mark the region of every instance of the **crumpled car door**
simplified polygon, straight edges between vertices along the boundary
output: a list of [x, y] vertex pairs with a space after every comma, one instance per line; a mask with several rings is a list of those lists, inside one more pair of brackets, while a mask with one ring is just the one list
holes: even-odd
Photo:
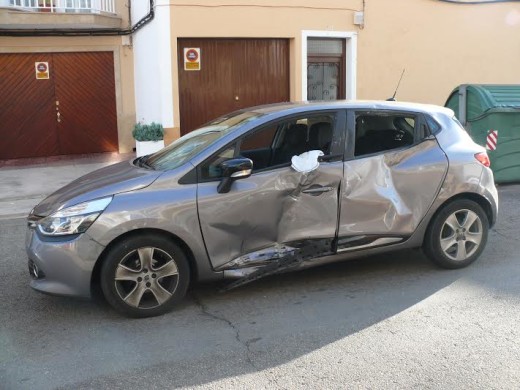
[[198, 189], [198, 205], [201, 228], [209, 255], [214, 268], [218, 270], [242, 267], [281, 257], [304, 240], [332, 239], [336, 236], [338, 211], [338, 190], [343, 177], [343, 161], [320, 164], [318, 168], [308, 173], [297, 172], [292, 167], [285, 167], [255, 174], [246, 179], [236, 181], [229, 193], [218, 194], [216, 182], [200, 183]]

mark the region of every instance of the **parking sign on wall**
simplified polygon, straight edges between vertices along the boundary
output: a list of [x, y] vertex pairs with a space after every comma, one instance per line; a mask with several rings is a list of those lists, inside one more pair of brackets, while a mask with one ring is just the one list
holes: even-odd
[[184, 48], [184, 70], [189, 71], [198, 71], [201, 69], [201, 65], [200, 48]]
[[36, 79], [40, 80], [41, 79], [49, 79], [49, 67], [48, 62], [35, 62], [35, 69]]

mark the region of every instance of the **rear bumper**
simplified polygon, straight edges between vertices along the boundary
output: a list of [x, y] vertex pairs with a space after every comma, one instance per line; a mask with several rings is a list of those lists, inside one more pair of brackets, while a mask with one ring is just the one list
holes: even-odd
[[484, 168], [481, 175], [480, 184], [480, 194], [486, 198], [490, 205], [491, 211], [491, 218], [489, 222], [490, 227], [493, 227], [496, 222], [498, 214], [498, 209], [499, 203], [498, 192], [494, 182], [494, 177], [493, 173], [490, 168]]
[[41, 237], [32, 229], [28, 229], [26, 235], [26, 249], [29, 261], [29, 273], [31, 277], [30, 287], [40, 292], [55, 295], [81, 297], [86, 298], [91, 296], [90, 288], [92, 273], [95, 264], [104, 247], [92, 239], [85, 233], [72, 238], [56, 240], [52, 240]]

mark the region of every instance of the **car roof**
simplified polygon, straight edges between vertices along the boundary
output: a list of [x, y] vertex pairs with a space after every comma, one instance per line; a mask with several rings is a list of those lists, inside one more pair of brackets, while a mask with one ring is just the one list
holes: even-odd
[[340, 100], [336, 101], [323, 101], [301, 102], [289, 102], [272, 104], [252, 107], [243, 111], [252, 111], [264, 114], [283, 113], [281, 112], [294, 113], [312, 110], [339, 109], [355, 109], [409, 111], [428, 113], [440, 113], [453, 116], [453, 110], [441, 106], [426, 104], [392, 101], [362, 100]]

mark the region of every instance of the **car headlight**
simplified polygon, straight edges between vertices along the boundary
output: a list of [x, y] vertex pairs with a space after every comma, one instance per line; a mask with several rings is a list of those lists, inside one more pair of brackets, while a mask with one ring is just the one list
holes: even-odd
[[85, 232], [110, 203], [113, 197], [112, 196], [104, 198], [98, 199], [86, 202], [60, 210], [40, 220], [37, 225], [39, 232], [47, 236], [59, 236], [75, 234], [79, 234]]

